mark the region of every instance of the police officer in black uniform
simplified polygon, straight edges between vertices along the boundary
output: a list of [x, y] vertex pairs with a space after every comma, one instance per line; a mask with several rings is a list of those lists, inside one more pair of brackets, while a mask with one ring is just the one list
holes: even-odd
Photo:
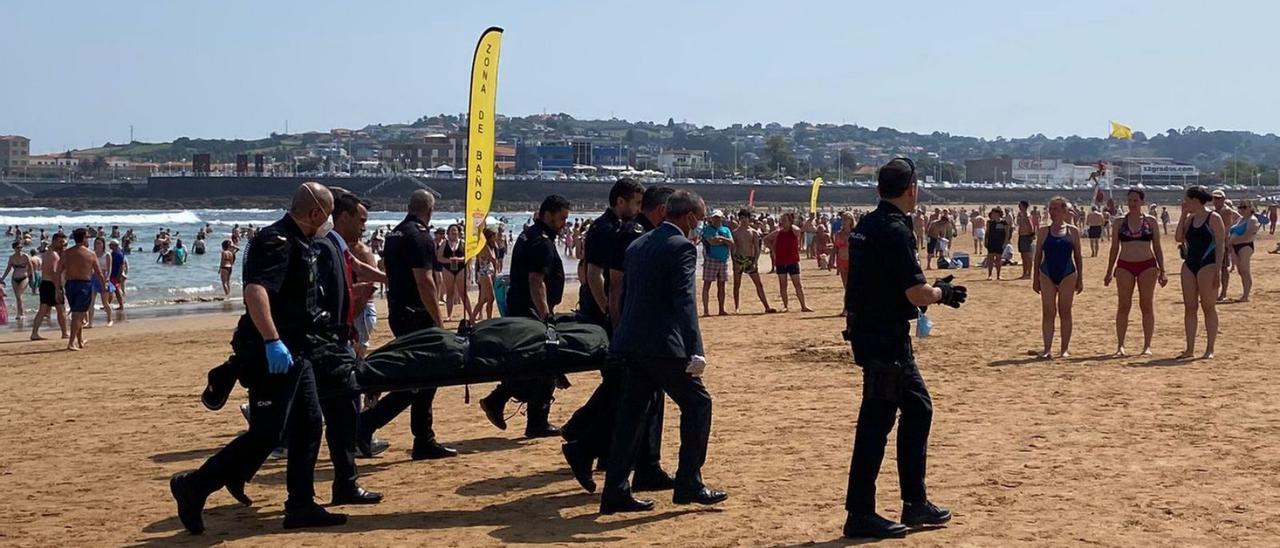
[[[650, 230], [665, 217], [665, 201], [675, 190], [664, 186], [647, 189], [628, 177], [617, 180], [610, 194], [610, 207], [592, 223], [585, 237], [584, 252], [588, 268], [587, 279], [580, 286], [579, 314], [584, 320], [602, 326], [611, 335], [621, 313], [625, 250], [637, 237]], [[594, 492], [596, 487], [592, 474], [593, 461], [606, 462], [612, 439], [624, 370], [611, 364], [601, 370], [601, 382], [588, 400], [564, 425], [562, 451], [575, 477], [588, 492]], [[638, 462], [632, 486], [633, 491], [659, 491], [673, 488], [674, 480], [661, 468], [660, 457], [663, 405], [659, 404], [649, 407], [647, 433], [637, 446]], [[662, 400], [662, 392], [654, 392], [655, 399]]]
[[176, 474], [169, 483], [181, 523], [194, 535], [204, 532], [202, 512], [207, 496], [231, 483], [242, 482], [253, 474], [287, 431], [289, 452], [284, 527], [289, 528], [339, 525], [346, 522], [346, 515], [329, 513], [314, 502], [314, 471], [322, 425], [314, 373], [308, 358], [313, 343], [308, 337], [324, 330], [329, 321], [316, 305], [316, 274], [312, 238], [330, 229], [334, 198], [323, 185], [308, 182], [299, 187], [287, 216], [260, 231], [253, 239], [247, 253], [243, 275], [246, 312], [241, 318], [231, 341], [235, 354], [242, 357], [241, 382], [248, 388], [252, 410], [249, 431], [237, 437], [195, 471]]
[[[551, 195], [543, 200], [534, 223], [524, 230], [515, 243], [511, 258], [510, 283], [507, 295], [507, 316], [520, 316], [543, 320], [548, 318], [562, 299], [565, 279], [562, 262], [557, 249], [556, 238], [565, 225], [570, 209], [568, 200], [558, 195]], [[526, 403], [528, 408], [525, 436], [531, 438], [557, 436], [561, 430], [549, 423], [549, 413], [557, 380], [555, 376], [542, 376], [533, 378], [500, 382], [490, 395], [480, 400], [480, 406], [490, 422], [499, 429], [506, 430], [504, 411], [506, 402], [513, 397]]]
[[[387, 295], [389, 325], [393, 335], [397, 337], [420, 330], [441, 326], [438, 296], [432, 271], [437, 249], [428, 229], [435, 203], [434, 197], [428, 190], [418, 189], [411, 194], [407, 217], [386, 235], [383, 254], [388, 284]], [[448, 458], [458, 455], [456, 450], [441, 445], [434, 436], [432, 409], [435, 387], [410, 391], [396, 391], [383, 396], [376, 404], [361, 415], [359, 439], [362, 453], [370, 452], [373, 433], [410, 407], [411, 425], [414, 441], [411, 455], [414, 460]]]
[[[847, 337], [852, 345], [855, 363], [863, 369], [863, 397], [857, 422], [846, 504], [848, 515], [843, 531], [846, 538], [884, 538], [905, 536], [908, 527], [939, 525], [949, 521], [952, 513], [929, 502], [925, 488], [927, 444], [932, 414], [932, 401], [915, 362], [909, 331], [909, 321], [917, 317], [922, 307], [937, 303], [959, 308], [968, 295], [965, 287], [952, 285], [950, 276], [928, 285], [919, 265], [910, 211], [916, 206], [918, 189], [913, 161], [898, 157], [879, 170], [878, 190], [881, 200], [877, 208], [859, 221], [849, 238], [849, 275], [845, 297], [847, 316]], [[889, 432], [900, 409], [901, 417], [898, 428], [897, 455], [901, 495], [904, 502], [901, 524], [876, 514], [875, 486]]]

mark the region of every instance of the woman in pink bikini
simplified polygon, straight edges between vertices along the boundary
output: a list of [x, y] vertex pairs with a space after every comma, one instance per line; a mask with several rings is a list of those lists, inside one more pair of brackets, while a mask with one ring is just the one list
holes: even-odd
[[1154, 292], [1157, 281], [1162, 287], [1168, 284], [1156, 217], [1145, 214], [1145, 193], [1137, 189], [1130, 189], [1127, 193], [1128, 214], [1113, 220], [1113, 234], [1104, 282], [1108, 287], [1115, 278], [1118, 289], [1118, 305], [1116, 315], [1117, 357], [1126, 355], [1124, 347], [1134, 287], [1138, 288], [1144, 338], [1142, 355], [1151, 355], [1151, 346], [1155, 323], [1154, 308]]

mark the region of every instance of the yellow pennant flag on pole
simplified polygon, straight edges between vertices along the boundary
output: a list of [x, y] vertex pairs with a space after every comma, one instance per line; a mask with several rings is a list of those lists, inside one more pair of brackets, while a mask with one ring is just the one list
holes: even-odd
[[1110, 137], [1118, 139], [1131, 140], [1133, 137], [1133, 132], [1131, 128], [1126, 125], [1114, 121], [1110, 121]]
[[468, 134], [465, 256], [468, 260], [477, 256], [484, 245], [483, 232], [492, 202], [494, 187], [494, 153], [496, 129], [496, 98], [498, 62], [503, 28], [491, 27], [482, 34], [475, 51], [470, 84]]
[[823, 181], [821, 177], [816, 177], [813, 181], [811, 192], [811, 213], [816, 213], [818, 201], [819, 189]]

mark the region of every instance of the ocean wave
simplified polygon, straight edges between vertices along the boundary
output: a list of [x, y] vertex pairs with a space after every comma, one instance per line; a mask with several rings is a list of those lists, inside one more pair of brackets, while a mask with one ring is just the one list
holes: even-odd
[[238, 225], [241, 227], [247, 227], [252, 224], [256, 227], [260, 227], [272, 224], [278, 219], [213, 219], [202, 222], [210, 225], [219, 226], [231, 226]]
[[211, 284], [207, 285], [186, 287], [166, 288], [162, 291], [170, 295], [196, 295], [204, 293], [209, 293], [216, 292], [221, 293], [221, 286]]
[[48, 210], [51, 208], [43, 207], [0, 207], [0, 212], [14, 212], [37, 211], [43, 211]]
[[281, 213], [285, 211], [284, 209], [274, 208], [276, 209], [254, 208], [233, 208], [229, 209], [201, 209], [196, 211], [202, 214], [222, 215], [229, 214], [250, 214], [273, 213]]
[[124, 227], [153, 226], [165, 226], [183, 224], [202, 224], [203, 222], [197, 214], [189, 210], [183, 210], [178, 212], [132, 213], [100, 212], [43, 216], [13, 215], [0, 215], [0, 225], [8, 225], [54, 227], [60, 225], [64, 227], [101, 226], [120, 226]]

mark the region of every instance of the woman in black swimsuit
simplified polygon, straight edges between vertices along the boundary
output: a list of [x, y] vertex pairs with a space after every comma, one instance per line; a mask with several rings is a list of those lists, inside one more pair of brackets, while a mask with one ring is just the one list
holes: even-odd
[[468, 320], [472, 319], [471, 306], [467, 289], [467, 273], [468, 269], [464, 244], [460, 239], [461, 229], [460, 225], [450, 225], [447, 230], [446, 238], [443, 244], [437, 248], [437, 259], [443, 268], [442, 277], [446, 295], [446, 302], [447, 320], [453, 320], [453, 310], [455, 302], [461, 302], [463, 309], [463, 317]]
[[1197, 327], [1197, 306], [1204, 312], [1207, 337], [1204, 359], [1213, 358], [1218, 328], [1218, 315], [1215, 308], [1220, 269], [1216, 265], [1221, 264], [1225, 252], [1226, 230], [1222, 219], [1217, 213], [1207, 209], [1204, 205], [1212, 200], [1210, 195], [1202, 186], [1193, 186], [1187, 190], [1182, 206], [1182, 215], [1175, 234], [1176, 241], [1184, 245], [1185, 258], [1181, 271], [1181, 281], [1183, 293], [1186, 348], [1179, 358], [1190, 358], [1194, 356], [1195, 338]]

